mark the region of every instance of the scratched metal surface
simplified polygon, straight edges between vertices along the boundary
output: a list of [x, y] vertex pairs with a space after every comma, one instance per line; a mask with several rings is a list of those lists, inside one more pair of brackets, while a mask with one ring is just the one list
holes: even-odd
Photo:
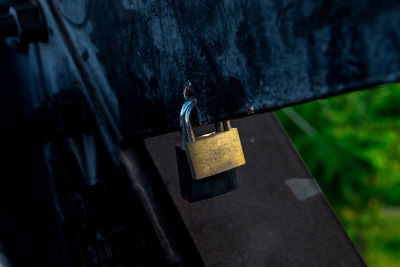
[[[257, 113], [371, 86], [400, 80], [400, 2], [395, 0], [297, 1], [233, 0], [204, 1], [108, 0], [101, 1], [79, 0], [40, 0], [50, 31], [50, 42], [39, 47], [48, 91], [57, 91], [78, 82], [85, 91], [85, 79], [91, 79], [106, 112], [122, 137], [133, 136], [139, 134], [155, 134], [176, 130], [178, 126], [178, 112], [183, 102], [182, 95], [183, 84], [187, 80], [192, 81], [194, 94], [198, 99], [198, 113], [200, 122], [207, 123], [222, 119], [245, 116], [250, 106]], [[71, 59], [71, 46], [65, 43], [65, 32], [75, 49], [75, 58]], [[82, 78], [82, 66], [86, 69], [88, 77]], [[88, 99], [93, 96], [93, 92], [87, 92]], [[77, 62], [83, 63], [80, 69], [76, 67]], [[67, 31], [59, 30], [62, 25]]]

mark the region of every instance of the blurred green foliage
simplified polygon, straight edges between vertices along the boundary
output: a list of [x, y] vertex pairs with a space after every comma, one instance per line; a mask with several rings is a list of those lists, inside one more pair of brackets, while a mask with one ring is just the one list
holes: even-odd
[[332, 205], [347, 231], [370, 266], [400, 266], [400, 84], [392, 84], [371, 89], [315, 101], [281, 110], [276, 113], [279, 119], [312, 173], [319, 183], [325, 194]]

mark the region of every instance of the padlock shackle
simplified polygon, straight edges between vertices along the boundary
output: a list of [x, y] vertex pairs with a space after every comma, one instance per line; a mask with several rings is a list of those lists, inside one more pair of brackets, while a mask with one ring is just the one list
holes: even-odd
[[180, 127], [182, 127], [183, 126], [184, 118], [186, 111], [188, 107], [192, 101], [196, 101], [195, 97], [191, 96], [193, 97], [188, 98], [183, 105], [180, 112], [180, 118], [179, 123], [180, 121]]
[[224, 132], [225, 131], [227, 131], [231, 129], [232, 127], [230, 121], [223, 121]]
[[[191, 114], [193, 110], [197, 104], [197, 100], [193, 95], [186, 100], [181, 109], [179, 122], [182, 129], [182, 145], [183, 147], [187, 143], [193, 142], [195, 139], [193, 128], [190, 121]], [[230, 121], [224, 121], [215, 124], [216, 126], [215, 132], [226, 131], [230, 130], [231, 126]]]
[[193, 101], [189, 104], [185, 113], [184, 122], [184, 127], [186, 131], [187, 142], [191, 143], [192, 142], [195, 140], [195, 136], [194, 133], [190, 120], [191, 113], [195, 107], [197, 103], [196, 99], [194, 97], [194, 101]]
[[[197, 99], [193, 96], [191, 96], [183, 105], [180, 112], [180, 120], [179, 118], [180, 125], [182, 129], [182, 144], [184, 147], [186, 143], [194, 142], [195, 138], [193, 128], [190, 121], [191, 114], [193, 110], [197, 104]], [[231, 125], [229, 120], [227, 121], [219, 122], [215, 124], [215, 132], [228, 131], [231, 129]]]
[[[182, 146], [186, 146], [184, 145], [189, 141], [188, 128], [189, 128], [186, 123], [185, 120], [185, 116], [189, 107], [195, 105], [196, 105], [197, 101], [195, 97], [191, 96], [188, 100], [186, 100], [181, 109], [180, 114], [180, 125], [182, 129]], [[190, 118], [189, 120], [189, 126], [190, 124]], [[192, 132], [194, 131], [192, 130], [191, 130]], [[189, 132], [190, 134], [190, 129]]]
[[216, 133], [225, 131], [229, 131], [232, 127], [230, 122], [229, 120], [227, 121], [222, 121], [215, 123], [215, 131]]

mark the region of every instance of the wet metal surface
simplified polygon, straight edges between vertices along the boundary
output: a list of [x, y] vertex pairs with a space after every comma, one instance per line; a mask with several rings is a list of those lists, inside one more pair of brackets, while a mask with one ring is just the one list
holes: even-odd
[[[188, 1], [121, 0], [117, 1], [63, 0], [39, 0], [49, 28], [49, 44], [39, 44], [39, 50], [28, 52], [40, 54], [47, 90], [51, 92], [62, 90], [78, 82], [99, 111], [111, 121], [109, 128], [116, 128], [116, 139], [138, 135], [152, 135], [178, 129], [179, 110], [183, 102], [182, 92], [185, 81], [190, 80], [193, 85], [193, 92], [198, 100], [198, 113], [201, 123], [208, 123], [223, 119], [240, 117], [345, 92], [400, 80], [400, 2], [392, 0], [385, 1], [373, 0], [329, 1], [272, 1], [250, 0]], [[101, 103], [101, 108], [95, 103]]]

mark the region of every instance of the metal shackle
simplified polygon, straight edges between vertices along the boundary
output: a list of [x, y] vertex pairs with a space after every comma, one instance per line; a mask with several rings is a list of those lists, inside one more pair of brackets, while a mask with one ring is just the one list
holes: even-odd
[[194, 141], [195, 139], [194, 131], [190, 122], [190, 119], [191, 113], [195, 107], [197, 103], [197, 101], [194, 97], [192, 102], [190, 102], [186, 110], [184, 118], [183, 128], [185, 132], [187, 140], [189, 143]]
[[[195, 135], [190, 120], [191, 114], [197, 104], [197, 102], [196, 98], [192, 96], [192, 97], [188, 98], [188, 99], [183, 105], [180, 112], [180, 125], [182, 129], [182, 144], [184, 147], [187, 142], [193, 142], [195, 139]], [[231, 129], [231, 126], [230, 121], [222, 121], [224, 122], [219, 122], [215, 124], [215, 130], [216, 134], [218, 132], [227, 131]]]
[[221, 132], [223, 131], [227, 131], [231, 129], [232, 128], [231, 125], [230, 121], [223, 121], [215, 123], [215, 133]]
[[[181, 109], [180, 114], [180, 125], [182, 129], [182, 145], [185, 146], [186, 142], [190, 141], [189, 140], [188, 127], [185, 121], [186, 114], [190, 106], [191, 108], [190, 113], [192, 109], [194, 105], [195, 106], [197, 102], [196, 98], [192, 96], [193, 97], [188, 98], [185, 102]], [[189, 126], [190, 124], [190, 114], [189, 116]], [[192, 140], [194, 140], [194, 134], [192, 137]], [[191, 128], [191, 132], [193, 133], [193, 131]], [[189, 132], [190, 134], [190, 129]]]
[[184, 117], [187, 109], [191, 102], [196, 101], [195, 97], [191, 96], [193, 97], [188, 98], [183, 105], [180, 112], [180, 118], [179, 123], [180, 121], [180, 127], [183, 127]]

